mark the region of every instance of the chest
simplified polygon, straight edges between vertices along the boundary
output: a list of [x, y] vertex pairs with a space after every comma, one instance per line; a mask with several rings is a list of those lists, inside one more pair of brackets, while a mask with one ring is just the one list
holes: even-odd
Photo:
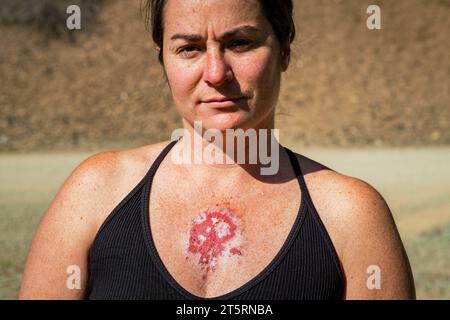
[[154, 244], [160, 258], [168, 272], [180, 286], [195, 295], [203, 297], [219, 296], [230, 292], [242, 286], [253, 279], [277, 257], [289, 234], [299, 213], [301, 194], [298, 184], [294, 181], [285, 184], [226, 190], [218, 190], [211, 187], [206, 191], [200, 192], [186, 188], [174, 190], [167, 190], [162, 182], [152, 189], [149, 199], [149, 211], [150, 227]]

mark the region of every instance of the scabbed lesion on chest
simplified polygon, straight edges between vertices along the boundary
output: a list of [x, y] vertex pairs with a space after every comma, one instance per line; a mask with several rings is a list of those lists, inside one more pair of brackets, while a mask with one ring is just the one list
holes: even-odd
[[183, 238], [183, 250], [186, 260], [191, 260], [193, 264], [197, 266], [202, 274], [202, 279], [206, 280], [208, 276], [219, 268], [232, 261], [235, 262], [237, 257], [242, 256], [242, 247], [244, 239], [241, 230], [241, 223], [231, 208], [217, 206], [202, 210], [198, 216], [193, 220]]
[[244, 274], [248, 253], [245, 229], [240, 212], [230, 206], [216, 203], [211, 206], [206, 206], [202, 209], [192, 208], [183, 210], [179, 209], [172, 216], [156, 214], [153, 220], [152, 231], [154, 242], [159, 255], [166, 268], [176, 281], [184, 288], [190, 292], [199, 296], [207, 296], [216, 295], [229, 291], [246, 279], [240, 280], [240, 273], [235, 272], [242, 269]]
[[294, 222], [300, 204], [298, 194], [285, 188], [279, 194], [273, 190], [264, 192], [265, 196], [252, 197], [248, 194], [238, 193], [229, 196], [213, 197], [208, 199], [189, 197], [196, 200], [189, 202], [182, 198], [173, 196], [169, 199], [161, 198], [159, 193], [154, 192], [150, 201], [150, 218], [151, 232], [159, 255], [166, 268], [176, 281], [185, 289], [199, 296], [217, 296], [232, 291], [252, 279], [265, 268], [280, 250]]

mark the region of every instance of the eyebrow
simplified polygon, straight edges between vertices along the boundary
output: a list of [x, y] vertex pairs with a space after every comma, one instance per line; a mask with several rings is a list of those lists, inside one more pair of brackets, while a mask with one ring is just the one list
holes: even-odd
[[[253, 26], [247, 25], [239, 27], [226, 32], [218, 39], [225, 39], [230, 38], [237, 35], [238, 34], [242, 33], [246, 34], [251, 33], [261, 33], [262, 31], [258, 28]], [[169, 39], [174, 40], [181, 39], [193, 42], [198, 42], [202, 40], [203, 38], [202, 36], [194, 34], [175, 34]]]

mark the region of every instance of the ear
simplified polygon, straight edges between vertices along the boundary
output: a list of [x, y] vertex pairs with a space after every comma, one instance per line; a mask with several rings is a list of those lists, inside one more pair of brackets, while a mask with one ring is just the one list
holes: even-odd
[[162, 51], [161, 50], [160, 46], [159, 46], [155, 44], [154, 47], [154, 48], [158, 55], [160, 55], [158, 54]]

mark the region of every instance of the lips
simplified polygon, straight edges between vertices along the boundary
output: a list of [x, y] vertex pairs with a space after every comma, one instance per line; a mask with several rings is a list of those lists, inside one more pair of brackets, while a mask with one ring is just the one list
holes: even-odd
[[234, 101], [242, 99], [244, 97], [233, 98], [223, 97], [220, 97], [216, 98], [212, 98], [204, 100], [202, 101], [205, 103], [223, 102], [230, 101]]
[[233, 98], [219, 97], [218, 98], [214, 98], [203, 100], [202, 103], [207, 104], [212, 107], [219, 108], [223, 108], [236, 106], [240, 101], [244, 100], [244, 97]]

